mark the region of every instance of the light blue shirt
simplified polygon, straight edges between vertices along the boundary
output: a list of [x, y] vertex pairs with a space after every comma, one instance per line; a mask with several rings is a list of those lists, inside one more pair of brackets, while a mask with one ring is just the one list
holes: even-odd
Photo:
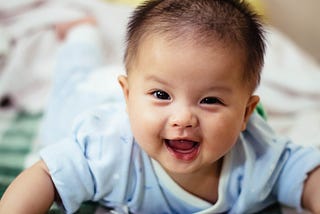
[[76, 122], [72, 135], [61, 142], [47, 147], [41, 151], [41, 156], [48, 166], [54, 183], [67, 213], [71, 213], [77, 210], [82, 202], [88, 200], [99, 201], [106, 206], [114, 206], [125, 205], [132, 213], [219, 213], [223, 212], [232, 213], [250, 213], [258, 211], [277, 201], [301, 209], [301, 197], [304, 181], [310, 171], [320, 164], [320, 154], [318, 150], [311, 148], [304, 148], [293, 144], [287, 139], [277, 136], [260, 116], [255, 114], [250, 118], [247, 128], [240, 136], [235, 146], [224, 158], [219, 185], [219, 200], [214, 205], [194, 196], [180, 188], [165, 172], [158, 163], [150, 159], [134, 140], [126, 114], [123, 102], [106, 104], [88, 113]]

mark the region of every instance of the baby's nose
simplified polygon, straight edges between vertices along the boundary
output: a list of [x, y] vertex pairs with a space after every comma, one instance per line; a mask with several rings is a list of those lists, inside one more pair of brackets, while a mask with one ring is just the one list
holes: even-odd
[[171, 117], [170, 124], [171, 126], [181, 128], [192, 128], [197, 126], [198, 120], [195, 114], [190, 110], [186, 108], [187, 109], [181, 109], [173, 114]]

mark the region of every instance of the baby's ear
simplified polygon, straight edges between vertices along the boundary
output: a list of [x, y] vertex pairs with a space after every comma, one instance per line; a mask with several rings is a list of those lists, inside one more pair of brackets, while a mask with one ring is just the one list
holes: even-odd
[[247, 104], [244, 117], [242, 128], [242, 131], [246, 129], [247, 121], [248, 123], [249, 118], [254, 111], [256, 107], [259, 102], [260, 98], [258, 97], [260, 96], [252, 95], [249, 99], [247, 103]]
[[118, 81], [122, 89], [124, 97], [125, 97], [126, 102], [128, 101], [129, 91], [128, 81], [128, 77], [125, 75], [121, 75], [118, 77]]

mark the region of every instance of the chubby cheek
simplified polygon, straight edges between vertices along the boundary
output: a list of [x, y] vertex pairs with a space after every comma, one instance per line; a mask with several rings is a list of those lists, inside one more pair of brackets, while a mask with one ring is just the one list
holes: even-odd
[[[207, 143], [205, 144], [204, 153], [208, 156], [216, 157], [218, 159], [226, 154], [233, 147], [237, 140], [239, 136], [241, 128], [242, 123], [238, 123], [234, 122], [236, 120], [230, 120], [225, 118], [221, 118], [221, 120], [215, 120], [215, 122], [207, 125], [206, 131], [202, 132], [205, 134], [205, 138]], [[216, 125], [211, 125], [214, 124]]]
[[162, 143], [160, 137], [161, 129], [161, 119], [146, 107], [135, 105], [137, 104], [133, 104], [128, 106], [128, 112], [130, 120], [131, 128], [137, 142], [149, 155], [154, 152], [158, 150]]

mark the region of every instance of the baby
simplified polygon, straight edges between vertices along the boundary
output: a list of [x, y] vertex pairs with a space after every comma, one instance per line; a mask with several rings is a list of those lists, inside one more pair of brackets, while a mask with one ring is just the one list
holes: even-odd
[[122, 75], [118, 78], [125, 100], [125, 105], [121, 102], [101, 106], [77, 120], [74, 127], [72, 136], [41, 150], [41, 160], [18, 176], [5, 193], [0, 203], [0, 213], [44, 213], [55, 201], [68, 213], [75, 212], [84, 201], [98, 201], [109, 208], [124, 204], [131, 213], [255, 213], [276, 202], [300, 209], [304, 208], [316, 213], [320, 213], [320, 156], [320, 151], [310, 148], [302, 148], [276, 135], [262, 118], [254, 112], [260, 98], [253, 94], [260, 80], [260, 74], [263, 64], [265, 47], [263, 29], [258, 17], [243, 0], [152, 0], [144, 3], [135, 10], [128, 25], [125, 59], [126, 75]]

